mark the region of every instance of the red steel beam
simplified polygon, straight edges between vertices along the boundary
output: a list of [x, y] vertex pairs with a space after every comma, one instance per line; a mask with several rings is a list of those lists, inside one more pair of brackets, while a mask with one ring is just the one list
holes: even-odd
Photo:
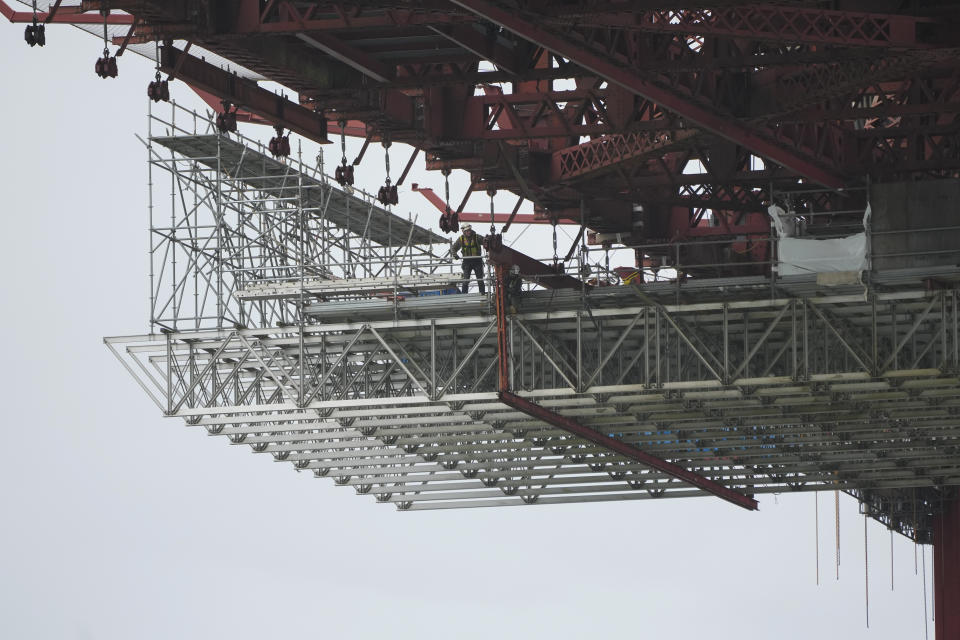
[[[342, 132], [352, 137], [366, 138], [368, 134], [366, 127], [362, 122], [350, 121], [341, 129], [339, 123], [328, 121], [328, 134], [338, 134]], [[195, 93], [218, 114], [224, 111], [221, 99], [211, 93], [194, 86], [188, 85], [191, 90]], [[252, 124], [274, 126], [274, 123], [265, 118], [239, 108], [236, 112], [237, 121]]]
[[336, 5], [336, 14], [325, 12], [318, 18], [313, 10], [317, 5], [308, 9], [302, 14], [291, 10], [291, 4], [286, 2], [272, 2], [261, 12], [261, 0], [240, 0], [237, 12], [238, 20], [231, 30], [238, 33], [266, 33], [291, 34], [303, 32], [318, 32], [349, 29], [370, 29], [470, 22], [474, 21], [471, 17], [455, 14], [447, 10], [400, 9], [377, 11], [361, 11], [359, 3]]
[[[104, 17], [98, 14], [83, 13], [80, 6], [70, 5], [72, 6], [60, 6], [55, 12], [37, 12], [37, 22], [43, 22], [67, 24], [90, 24], [103, 25]], [[0, 0], [0, 14], [13, 23], [32, 23], [34, 18], [33, 11], [16, 11], [3, 0]], [[113, 25], [132, 25], [134, 18], [131, 14], [111, 14], [106, 19], [107, 23]]]
[[528, 256], [503, 244], [501, 236], [497, 235], [492, 237], [488, 236], [488, 258], [491, 263], [496, 266], [516, 267], [520, 276], [526, 279], [532, 280], [545, 287], [553, 289], [559, 289], [568, 288], [572, 289], [591, 288], [580, 280], [557, 270], [553, 267]]
[[693, 9], [666, 9], [598, 14], [583, 17], [577, 21], [582, 26], [658, 32], [709, 35], [792, 43], [822, 44], [863, 47], [913, 48], [928, 46], [917, 42], [917, 29], [919, 24], [934, 23], [934, 19], [903, 15], [829, 10], [801, 7], [755, 5]]
[[[796, 43], [872, 47], [917, 47], [917, 24], [934, 22], [930, 19], [905, 15], [823, 10], [800, 7], [783, 7], [758, 4], [732, 7], [713, 6], [705, 9], [653, 9], [625, 11], [609, 2], [606, 10], [601, 6], [576, 16], [577, 24], [584, 27], [710, 35]], [[288, 3], [273, 2], [263, 14], [255, 8], [241, 11], [237, 32], [257, 32], [290, 33], [352, 29], [371, 29], [422, 25], [426, 26], [463, 25], [476, 21], [470, 17], [438, 8], [377, 11], [350, 11], [361, 3], [343, 3], [337, 16], [330, 14], [319, 17], [311, 9], [303, 14], [283, 10]], [[548, 6], [541, 18], [545, 24], [563, 26], [571, 21], [562, 8], [552, 13]], [[490, 46], [477, 39], [448, 33], [452, 40], [475, 53]], [[258, 0], [246, 0], [247, 3], [258, 4]]]
[[758, 510], [758, 504], [756, 500], [750, 497], [678, 465], [651, 455], [630, 444], [598, 432], [582, 424], [505, 390], [501, 390], [498, 395], [501, 402], [530, 416], [541, 420], [579, 437], [683, 481], [718, 497], [748, 510]]
[[574, 63], [685, 118], [700, 127], [732, 141], [750, 150], [757, 155], [782, 165], [815, 182], [831, 188], [841, 188], [846, 182], [839, 176], [824, 169], [810, 159], [774, 142], [751, 127], [689, 100], [638, 75], [630, 69], [616, 64], [609, 59], [584, 49], [573, 41], [546, 31], [514, 14], [482, 0], [449, 0], [453, 3], [538, 45], [569, 59]]
[[[497, 317], [497, 338], [499, 367], [498, 372], [498, 397], [501, 402], [530, 416], [553, 425], [576, 436], [690, 484], [748, 510], [755, 510], [759, 507], [756, 500], [676, 464], [667, 461], [645, 452], [635, 446], [597, 431], [510, 392], [509, 344], [506, 317], [507, 302], [506, 297], [508, 271], [513, 266], [519, 266], [522, 276], [527, 261], [537, 262], [515, 251], [512, 262], [505, 262], [491, 250], [487, 252], [495, 266], [495, 305]], [[576, 283], [583, 285], [575, 279], [565, 276]], [[501, 243], [500, 251], [506, 249]], [[547, 266], [539, 263], [542, 268]]]
[[[506, 224], [513, 216], [513, 222], [519, 224], [553, 224], [548, 217], [540, 217], [534, 214], [522, 214], [494, 213], [494, 222], [498, 224]], [[413, 191], [419, 192], [435, 207], [441, 212], [446, 212], [446, 206], [443, 200], [429, 187], [413, 186]], [[477, 212], [462, 212], [458, 215], [460, 222], [473, 223], [479, 223], [490, 222], [490, 214]], [[562, 218], [557, 224], [571, 224], [574, 222]]]
[[518, 73], [523, 70], [523, 64], [518, 58], [515, 52], [499, 43], [476, 29], [474, 25], [445, 25], [441, 26], [429, 26], [428, 28], [482, 59], [488, 60], [504, 71]]
[[587, 142], [557, 150], [552, 154], [551, 169], [551, 182], [563, 182], [591, 177], [600, 172], [612, 170], [625, 162], [650, 156], [651, 154], [662, 155], [672, 150], [679, 144], [699, 134], [699, 130], [691, 129], [669, 131], [631, 133], [624, 135], [612, 135], [599, 137]]
[[960, 638], [960, 498], [954, 498], [944, 504], [943, 512], [935, 518], [933, 525], [934, 538], [933, 543], [935, 626], [935, 640], [955, 640]]
[[297, 133], [322, 144], [331, 142], [327, 139], [327, 122], [324, 116], [274, 93], [259, 87], [256, 83], [225, 71], [171, 46], [163, 46], [161, 50], [161, 71], [175, 76], [188, 84], [242, 107], [245, 111], [261, 116], [273, 124]]
[[396, 76], [396, 69], [376, 59], [338, 38], [327, 33], [317, 32], [312, 32], [308, 34], [299, 33], [296, 37], [305, 43], [320, 50], [377, 82], [384, 83], [388, 82]]

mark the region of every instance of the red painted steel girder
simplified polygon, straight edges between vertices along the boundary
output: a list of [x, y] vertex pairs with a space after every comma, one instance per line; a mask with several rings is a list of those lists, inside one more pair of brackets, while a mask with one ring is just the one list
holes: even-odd
[[[694, 486], [748, 510], [755, 510], [759, 507], [756, 500], [672, 462], [667, 461], [643, 451], [635, 446], [611, 436], [606, 435], [515, 394], [510, 391], [509, 343], [507, 328], [507, 301], [506, 297], [508, 268], [519, 265], [522, 276], [525, 262], [537, 262], [518, 252], [513, 252], [512, 262], [491, 259], [495, 266], [495, 302], [497, 321], [497, 338], [499, 367], [498, 372], [498, 398], [504, 404], [618, 454], [641, 463]], [[501, 251], [505, 249], [497, 236], [493, 241]], [[571, 278], [576, 283], [582, 286], [581, 282]], [[494, 252], [488, 251], [492, 259]]]
[[758, 510], [758, 504], [756, 500], [676, 464], [663, 460], [621, 440], [606, 435], [505, 390], [501, 390], [498, 395], [501, 402], [524, 413], [598, 445], [625, 457], [643, 464], [694, 486], [718, 497], [748, 510]]
[[608, 80], [644, 97], [685, 118], [699, 127], [717, 134], [749, 149], [760, 156], [782, 165], [817, 183], [833, 188], [844, 186], [845, 181], [835, 173], [824, 169], [805, 155], [774, 142], [761, 132], [679, 95], [638, 75], [628, 68], [621, 66], [590, 51], [569, 40], [547, 31], [509, 12], [482, 0], [450, 0], [456, 4], [536, 44], [560, 55]]
[[304, 33], [298, 33], [297, 38], [306, 43], [311, 45], [377, 82], [384, 83], [394, 78], [396, 74], [396, 67], [382, 62], [340, 39], [328, 33], [315, 31], [308, 34]]
[[[552, 224], [551, 219], [544, 217], [539, 217], [534, 214], [522, 214], [494, 213], [494, 222], [498, 224], [504, 224], [510, 220], [517, 224]], [[430, 188], [416, 186], [413, 190], [418, 192], [426, 198], [436, 209], [442, 213], [446, 212], [446, 203]], [[489, 223], [491, 219], [490, 213], [460, 212], [457, 217], [461, 223]]]
[[283, 97], [259, 87], [253, 82], [225, 71], [171, 46], [163, 46], [161, 50], [161, 71], [171, 74], [191, 85], [241, 107], [246, 111], [262, 117], [277, 126], [281, 126], [319, 143], [329, 143], [327, 136], [327, 121], [323, 116]]
[[[545, 287], [553, 289], [581, 289], [582, 287], [591, 288], [580, 280], [564, 273], [558, 271], [551, 266], [530, 257], [503, 244], [499, 236], [494, 236], [495, 240], [488, 245], [488, 258], [491, 264], [517, 268], [520, 276], [526, 279], [533, 280]], [[488, 236], [488, 240], [492, 237]]]
[[553, 153], [551, 165], [551, 182], [568, 182], [614, 168], [622, 163], [647, 157], [653, 154], [662, 155], [672, 150], [678, 145], [701, 133], [694, 129], [636, 133], [599, 137], [587, 142], [561, 149]]
[[515, 52], [480, 32], [472, 25], [432, 25], [428, 27], [433, 31], [482, 59], [491, 61], [501, 69], [513, 73], [521, 71], [524, 65]]
[[825, 10], [815, 8], [755, 4], [743, 6], [727, 7], [665, 9], [600, 13], [591, 13], [577, 20], [578, 26], [686, 34], [723, 36], [780, 42], [865, 47], [887, 47], [908, 48], [927, 45], [918, 42], [917, 33], [919, 24], [933, 24], [933, 19], [905, 15]]
[[504, 93], [498, 88], [485, 87], [484, 95], [467, 97], [464, 101], [462, 127], [456, 139], [483, 140], [532, 140], [546, 138], [565, 140], [638, 131], [663, 131], [677, 128], [677, 122], [648, 102], [640, 106], [634, 105], [634, 95], [618, 87], [599, 89], [578, 88], [573, 90]]
[[[917, 40], [917, 25], [934, 22], [926, 18], [895, 14], [822, 10], [813, 8], [762, 5], [672, 9], [642, 9], [627, 11], [615, 4], [599, 4], [581, 11], [574, 17], [567, 17], [565, 8], [544, 7], [542, 19], [546, 24], [560, 26], [575, 21], [578, 26], [744, 38], [782, 42], [859, 47], [905, 47], [925, 46]], [[242, 18], [236, 25], [238, 32], [283, 33], [420, 26], [438, 27], [437, 31], [466, 48], [510, 69], [512, 55], [490, 57], [489, 45], [465, 30], [475, 19], [437, 3], [426, 8], [372, 10], [358, 2], [341, 2], [336, 5], [338, 15], [319, 14], [319, 2], [302, 10], [287, 2], [271, 2], [261, 13], [258, 6], [241, 9]], [[244, 5], [259, 5], [252, 0], [245, 0]]]
[[241, 0], [238, 4], [238, 20], [234, 28], [239, 33], [293, 33], [309, 31], [329, 31], [345, 29], [367, 29], [474, 22], [470, 17], [456, 14], [446, 9], [442, 10], [431, 9], [421, 10], [407, 9], [365, 10], [364, 3], [341, 2], [337, 4], [337, 15], [318, 15], [319, 2], [307, 7], [302, 11], [291, 3], [271, 1], [261, 12], [261, 0]]
[[936, 640], [955, 640], [960, 637], [960, 498], [955, 498], [943, 504], [943, 512], [935, 517], [933, 525], [934, 605]]
[[[91, 24], [102, 25], [105, 19], [102, 15], [95, 13], [85, 13], [80, 6], [72, 5], [68, 6], [60, 6], [51, 19], [50, 12], [37, 12], [37, 22], [44, 22], [68, 24]], [[3, 0], [0, 0], [0, 14], [13, 23], [32, 23], [34, 18], [33, 11], [16, 11]], [[106, 19], [107, 24], [118, 25], [131, 25], [134, 20], [134, 16], [127, 14], [121, 14], [111, 13]]]
[[[366, 138], [367, 130], [363, 123], [351, 121], [341, 128], [338, 122], [328, 122], [328, 134], [338, 134], [343, 133], [348, 136]], [[210, 107], [217, 113], [224, 113], [222, 99], [209, 92], [194, 86], [189, 87]], [[237, 109], [236, 118], [238, 122], [270, 126], [274, 126], [275, 123], [263, 117], [242, 109]]]

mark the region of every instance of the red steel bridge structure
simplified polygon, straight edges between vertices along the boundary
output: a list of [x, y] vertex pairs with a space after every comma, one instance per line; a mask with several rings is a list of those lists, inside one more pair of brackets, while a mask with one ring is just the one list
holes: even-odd
[[[518, 202], [513, 212], [494, 215], [496, 223], [573, 224], [594, 243], [639, 244], [769, 235], [767, 206], [775, 193], [794, 197], [799, 206], [820, 212], [862, 212], [869, 185], [897, 182], [921, 183], [960, 178], [960, 2], [953, 0], [778, 0], [769, 2], [652, 0], [441, 0], [334, 2], [303, 0], [58, 0], [43, 10], [0, 2], [3, 17], [26, 25], [28, 43], [45, 25], [65, 23], [106, 35], [102, 75], [117, 75], [116, 56], [135, 46], [157, 54], [158, 74], [150, 96], [162, 100], [168, 82], [186, 83], [220, 114], [228, 131], [238, 120], [265, 124], [324, 144], [345, 135], [363, 137], [366, 144], [405, 143], [414, 149], [400, 182], [419, 153], [440, 175], [456, 168], [470, 173], [470, 191], [514, 193]], [[913, 538], [935, 546], [936, 626], [938, 640], [960, 638], [960, 502], [947, 486], [924, 535], [913, 527]], [[583, 425], [533, 405], [506, 389], [509, 372], [500, 371], [503, 402], [573, 433]], [[644, 459], [638, 450], [606, 436], [591, 437], [588, 429], [579, 436], [704, 487], [668, 462]], [[491, 220], [426, 190], [446, 226]], [[523, 272], [540, 268], [530, 258], [498, 247], [495, 240], [490, 255], [499, 254], [500, 276], [513, 264]], [[704, 490], [749, 508], [750, 499], [708, 487]], [[638, 267], [670, 256], [637, 252]], [[258, 85], [267, 79], [289, 90], [284, 96]], [[533, 202], [534, 214], [517, 214], [522, 201]], [[558, 274], [553, 286], [574, 288]], [[354, 166], [344, 158], [343, 175]], [[718, 276], [734, 274], [720, 265]]]

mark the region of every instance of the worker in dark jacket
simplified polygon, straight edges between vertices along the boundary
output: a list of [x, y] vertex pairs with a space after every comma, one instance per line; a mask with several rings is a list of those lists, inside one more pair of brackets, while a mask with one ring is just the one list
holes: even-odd
[[463, 294], [468, 293], [471, 271], [476, 276], [480, 293], [484, 295], [485, 291], [483, 261], [481, 255], [483, 238], [474, 232], [470, 224], [464, 224], [462, 228], [462, 234], [453, 245], [451, 252], [454, 258], [459, 258], [458, 252], [463, 252], [462, 268], [463, 278], [461, 289]]

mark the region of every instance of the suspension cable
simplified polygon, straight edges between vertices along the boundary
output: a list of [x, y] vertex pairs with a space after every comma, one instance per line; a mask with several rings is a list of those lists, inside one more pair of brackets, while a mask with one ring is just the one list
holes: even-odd
[[108, 28], [109, 8], [101, 11], [102, 15], [104, 16], [103, 31], [104, 48], [103, 53], [104, 58], [109, 58], [109, 52], [108, 45], [109, 39]]
[[556, 218], [552, 218], [552, 236], [553, 258], [553, 262], [555, 269], [558, 262], [558, 245], [557, 226], [557, 222]]
[[389, 187], [391, 181], [390, 178], [390, 163], [389, 150], [391, 143], [386, 137], [382, 142], [385, 152], [385, 171], [386, 175], [385, 184]]
[[348, 187], [354, 185], [354, 165], [349, 163], [346, 153], [346, 130], [347, 122], [343, 119], [338, 119], [338, 126], [340, 127], [341, 147], [342, 156], [341, 163], [335, 168], [334, 176], [337, 183], [344, 187]]
[[491, 236], [495, 235], [496, 230], [495, 227], [495, 208], [494, 197], [497, 191], [492, 188], [488, 188], [487, 191], [490, 201], [490, 234]]
[[390, 163], [389, 150], [391, 142], [387, 134], [384, 134], [381, 142], [385, 151], [385, 169], [386, 173], [385, 184], [378, 190], [378, 201], [382, 204], [386, 206], [394, 205], [398, 204], [398, 190], [396, 185], [391, 185], [390, 172]]

